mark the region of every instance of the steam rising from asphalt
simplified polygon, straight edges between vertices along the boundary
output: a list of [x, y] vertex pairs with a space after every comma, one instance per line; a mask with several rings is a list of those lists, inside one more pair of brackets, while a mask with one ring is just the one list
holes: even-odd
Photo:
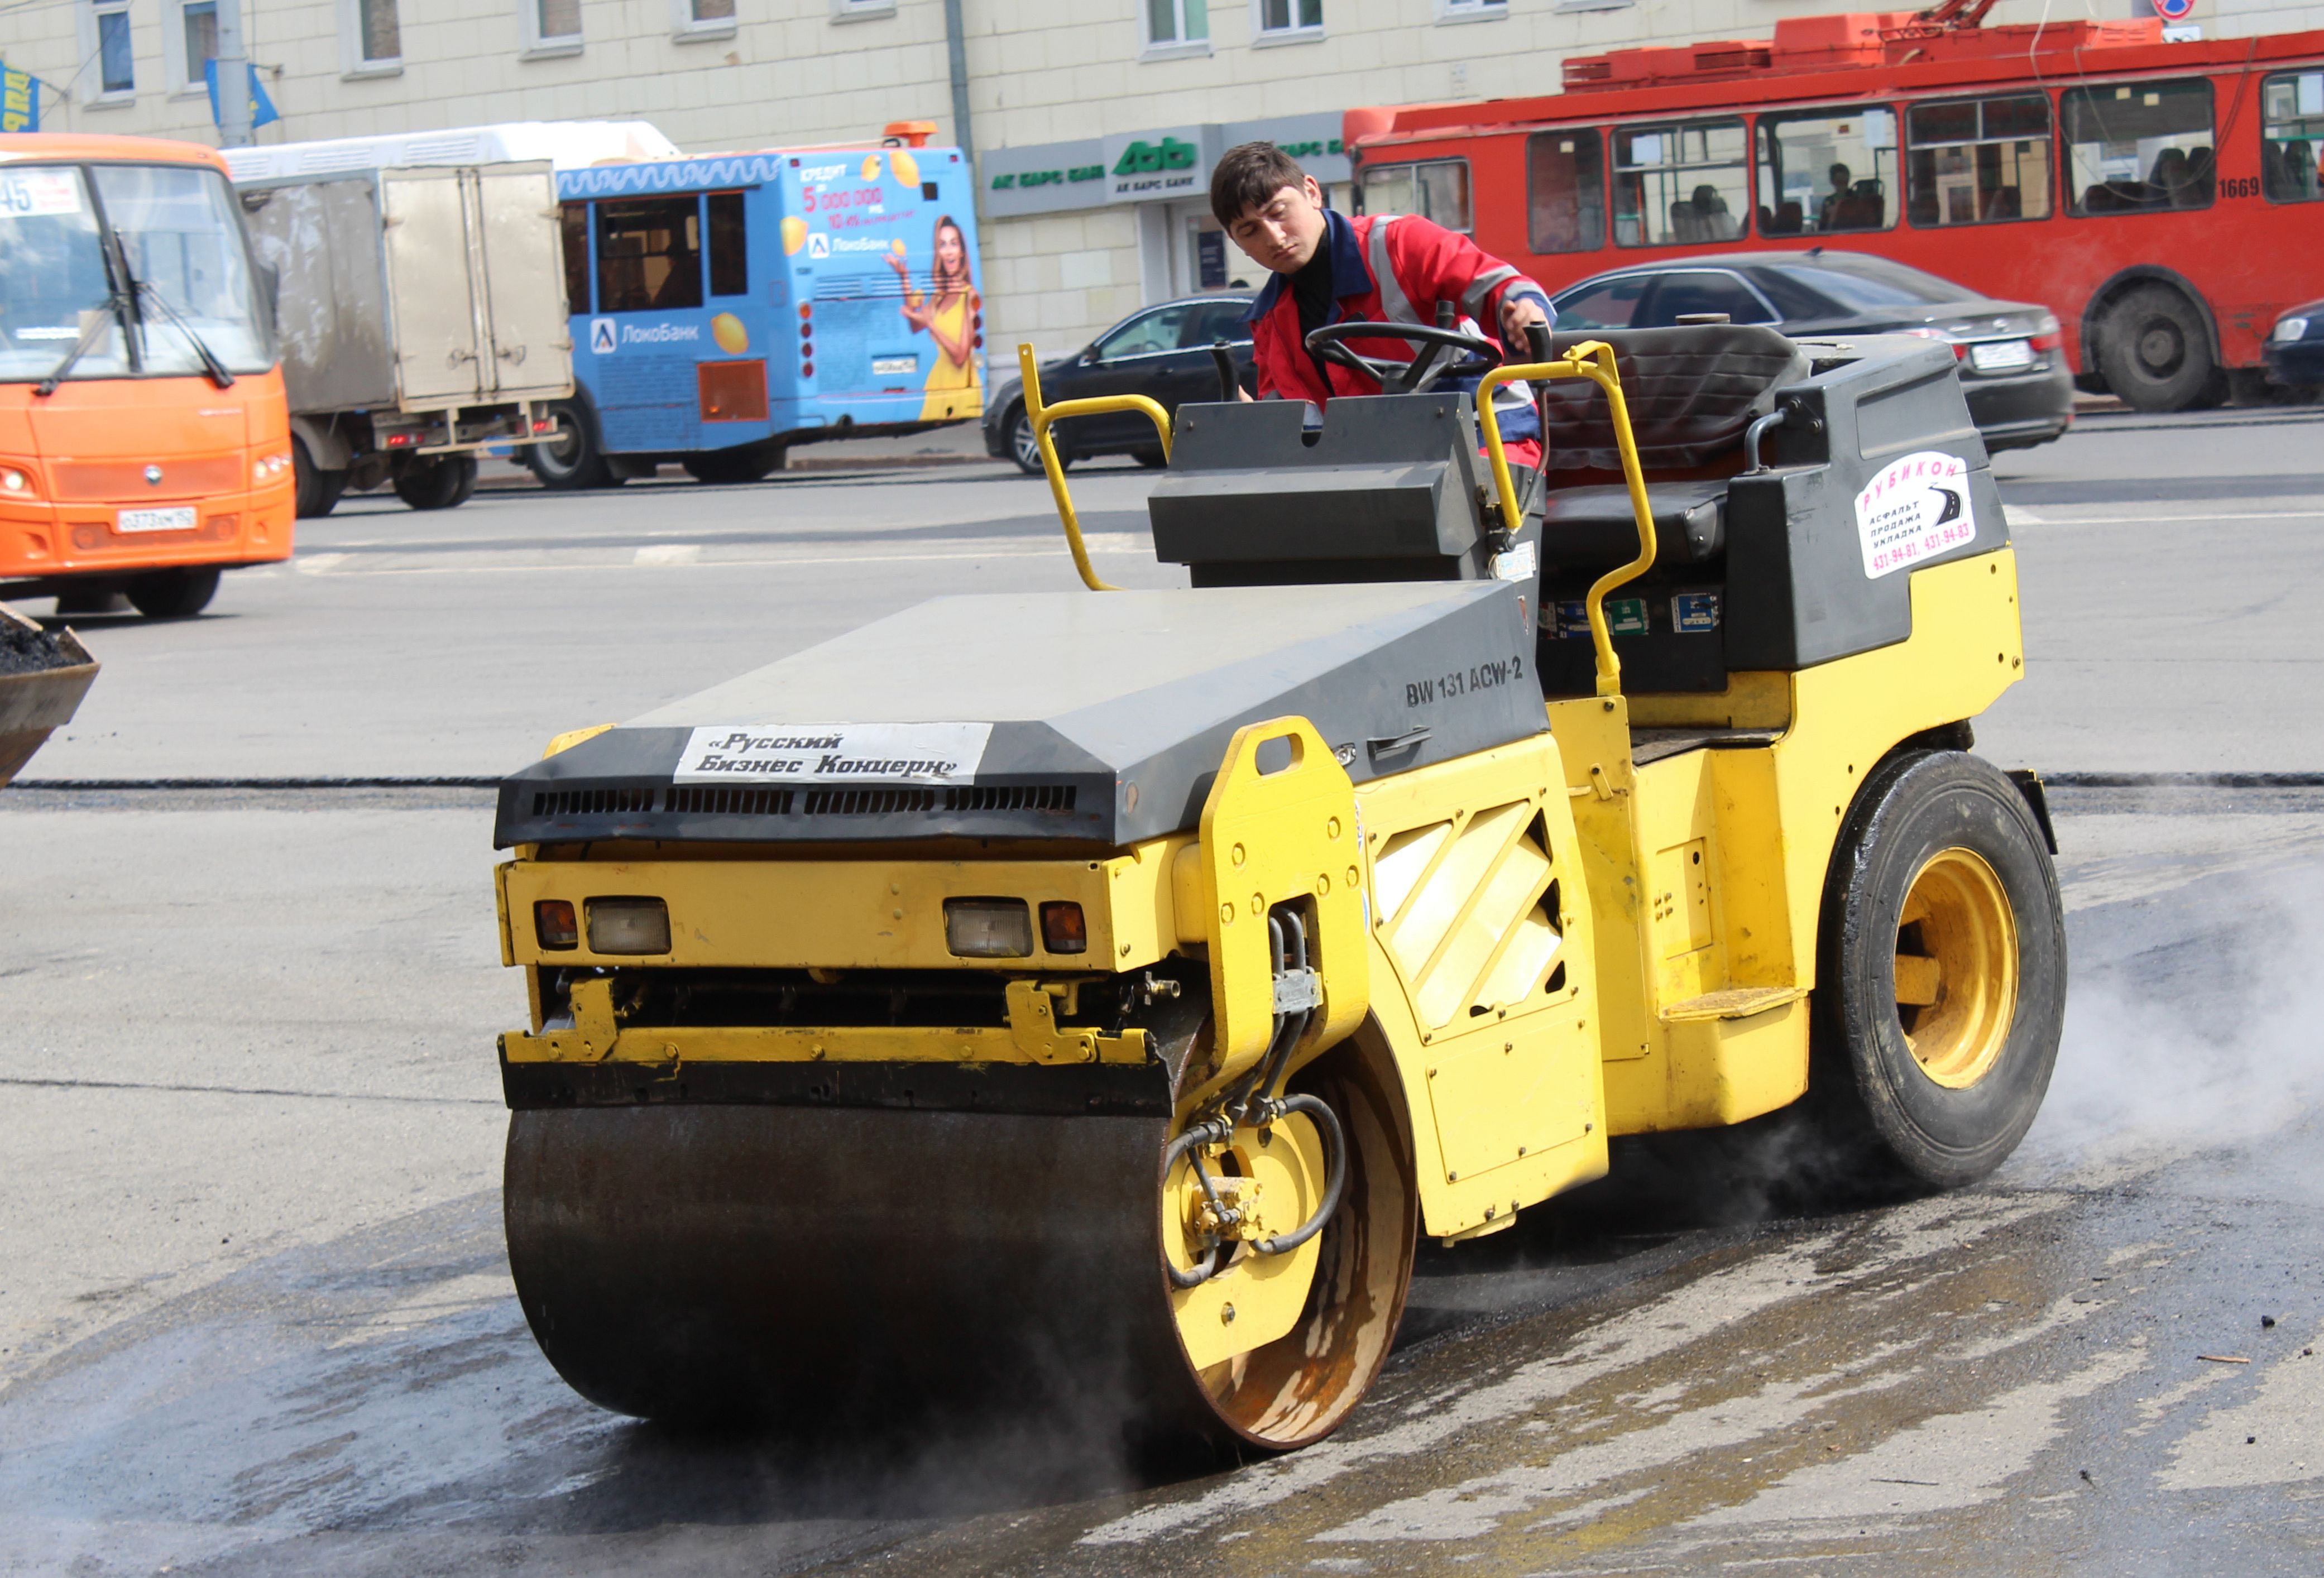
[[2304, 865], [2249, 875], [2227, 915], [2190, 927], [2174, 910], [2183, 888], [2140, 906], [2108, 906], [2073, 928], [2096, 954], [2110, 940], [2102, 928], [2139, 927], [2139, 909], [2166, 918], [2157, 945], [2078, 969], [2070, 991], [2061, 1048], [2049, 1094], [2015, 1166], [2037, 1171], [2109, 1174], [2260, 1138], [2315, 1113], [2324, 1103], [2324, 867]]

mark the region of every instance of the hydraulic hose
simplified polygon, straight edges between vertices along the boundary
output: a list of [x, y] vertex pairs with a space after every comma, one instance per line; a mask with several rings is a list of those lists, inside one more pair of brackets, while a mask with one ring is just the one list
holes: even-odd
[[1347, 1144], [1343, 1128], [1336, 1114], [1320, 1097], [1298, 1093], [1272, 1103], [1279, 1115], [1300, 1112], [1313, 1119], [1324, 1139], [1328, 1156], [1324, 1198], [1308, 1221], [1292, 1232], [1253, 1241], [1253, 1248], [1261, 1254], [1281, 1254], [1298, 1248], [1320, 1232], [1335, 1213], [1345, 1186]]

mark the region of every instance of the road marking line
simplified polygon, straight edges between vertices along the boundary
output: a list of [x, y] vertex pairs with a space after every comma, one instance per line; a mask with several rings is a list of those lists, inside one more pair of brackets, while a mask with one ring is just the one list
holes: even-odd
[[328, 573], [349, 558], [349, 554], [339, 552], [324, 552], [298, 556], [292, 561], [293, 569], [302, 574], [318, 575]]
[[659, 566], [690, 565], [699, 561], [704, 549], [700, 543], [667, 543], [641, 546], [635, 549], [632, 563], [638, 566]]

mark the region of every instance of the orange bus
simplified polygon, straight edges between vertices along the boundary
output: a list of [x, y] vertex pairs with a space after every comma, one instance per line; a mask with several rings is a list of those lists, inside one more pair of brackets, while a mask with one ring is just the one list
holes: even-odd
[[1989, 0], [1952, 0], [1933, 11], [1780, 18], [1771, 38], [1628, 50], [1564, 61], [1563, 93], [1489, 102], [1353, 110], [1344, 117], [1360, 208], [1421, 213], [1463, 230], [1554, 291], [1608, 267], [1738, 247], [1858, 249], [1920, 267], [1993, 297], [2043, 304], [2056, 313], [2078, 381], [2144, 411], [2177, 410], [2260, 392], [2263, 346], [2277, 311], [2317, 294], [2313, 260], [2324, 254], [2324, 31], [2214, 42], [2166, 42], [2160, 19], [1980, 27]]
[[36, 134], [0, 136], [0, 596], [55, 595], [60, 614], [105, 611], [121, 595], [149, 617], [189, 616], [208, 604], [223, 569], [289, 558], [292, 549], [293, 487], [287, 401], [276, 361], [272, 318], [222, 157], [201, 145], [124, 137]]

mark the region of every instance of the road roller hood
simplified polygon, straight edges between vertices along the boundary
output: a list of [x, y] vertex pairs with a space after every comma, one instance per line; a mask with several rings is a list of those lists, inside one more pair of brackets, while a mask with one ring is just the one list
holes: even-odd
[[503, 780], [496, 821], [497, 844], [614, 838], [763, 842], [1033, 836], [1119, 845], [1194, 826], [1231, 734], [1242, 724], [1292, 714], [1310, 718], [1358, 782], [1539, 734], [1545, 726], [1525, 597], [1516, 584], [1470, 581], [1231, 589], [955, 596], [931, 601], [596, 734]]

